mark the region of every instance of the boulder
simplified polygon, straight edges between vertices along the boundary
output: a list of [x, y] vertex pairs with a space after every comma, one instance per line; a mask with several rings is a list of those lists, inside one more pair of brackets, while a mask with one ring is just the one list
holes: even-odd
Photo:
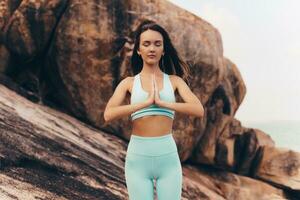
[[[124, 171], [127, 142], [115, 136], [96, 129], [66, 114], [40, 104], [36, 104], [19, 95], [0, 84], [0, 193], [1, 199], [10, 200], [50, 199], [65, 200], [69, 199], [80, 200], [115, 200], [128, 199]], [[183, 177], [182, 200], [197, 200], [201, 199], [214, 200], [221, 200], [230, 199], [234, 200], [245, 199], [284, 199], [288, 196], [285, 191], [263, 182], [203, 165], [193, 165], [187, 163], [182, 163]]]
[[255, 173], [255, 177], [271, 183], [281, 188], [285, 188], [293, 191], [298, 194], [299, 199], [300, 197], [300, 153], [290, 150], [286, 148], [282, 148], [269, 146], [263, 146], [261, 152], [260, 157], [261, 159], [259, 164], [256, 169]]

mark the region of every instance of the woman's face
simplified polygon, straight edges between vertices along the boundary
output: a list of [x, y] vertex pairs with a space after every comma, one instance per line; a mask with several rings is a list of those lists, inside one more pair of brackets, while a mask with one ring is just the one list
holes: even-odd
[[140, 39], [139, 50], [137, 50], [138, 54], [140, 54], [140, 55], [144, 61], [145, 62], [149, 64], [153, 64], [158, 63], [161, 57], [164, 52], [163, 47], [163, 37], [159, 32], [151, 30], [146, 30], [140, 35]]

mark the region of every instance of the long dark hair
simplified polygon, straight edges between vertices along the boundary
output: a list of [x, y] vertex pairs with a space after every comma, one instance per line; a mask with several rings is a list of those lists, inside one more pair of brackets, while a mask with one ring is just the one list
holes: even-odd
[[185, 82], [190, 83], [188, 82], [188, 78], [190, 75], [190, 70], [189, 65], [182, 60], [178, 54], [176, 49], [174, 47], [168, 34], [165, 29], [155, 22], [151, 20], [144, 20], [138, 27], [134, 33], [135, 35], [134, 47], [133, 52], [131, 59], [131, 65], [134, 75], [138, 74], [142, 69], [143, 65], [143, 61], [142, 59], [137, 53], [140, 43], [140, 35], [145, 31], [149, 29], [152, 30], [159, 32], [163, 37], [164, 54], [161, 58], [159, 62], [159, 66], [162, 71], [168, 74], [177, 74], [175, 75], [182, 77]]

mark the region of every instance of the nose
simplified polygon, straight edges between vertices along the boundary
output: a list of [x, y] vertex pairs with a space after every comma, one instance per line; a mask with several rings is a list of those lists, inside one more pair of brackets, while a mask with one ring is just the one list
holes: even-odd
[[150, 51], [154, 51], [155, 50], [155, 46], [153, 45], [150, 46]]

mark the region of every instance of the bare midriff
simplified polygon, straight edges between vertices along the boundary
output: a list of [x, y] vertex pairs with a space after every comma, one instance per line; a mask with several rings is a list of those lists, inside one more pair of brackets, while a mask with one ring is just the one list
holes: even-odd
[[132, 121], [133, 124], [132, 129], [132, 134], [140, 136], [149, 137], [162, 136], [171, 133], [172, 129], [173, 121], [173, 119], [169, 117], [160, 115], [147, 115], [149, 116], [144, 116], [139, 118]]

